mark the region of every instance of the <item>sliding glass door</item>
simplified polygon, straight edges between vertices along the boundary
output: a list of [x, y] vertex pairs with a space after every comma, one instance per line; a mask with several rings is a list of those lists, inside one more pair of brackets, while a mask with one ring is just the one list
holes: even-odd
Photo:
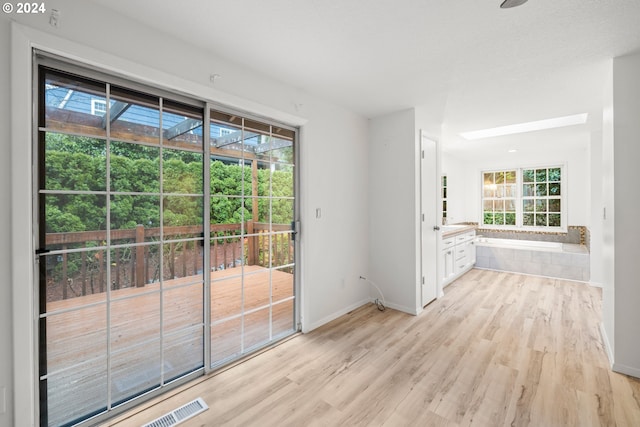
[[114, 409], [128, 407], [137, 397], [154, 395], [175, 381], [201, 374], [295, 332], [295, 205], [294, 156], [295, 130], [208, 108], [205, 102], [130, 86], [120, 80], [75, 74], [42, 65], [38, 70], [35, 188], [37, 199], [36, 225], [39, 309], [39, 368], [41, 425], [71, 425], [112, 414]]
[[235, 115], [213, 110], [210, 114], [211, 254], [212, 277], [211, 288], [211, 366], [215, 367], [292, 332], [295, 328], [294, 315], [295, 225], [294, 170], [294, 131], [269, 125]]

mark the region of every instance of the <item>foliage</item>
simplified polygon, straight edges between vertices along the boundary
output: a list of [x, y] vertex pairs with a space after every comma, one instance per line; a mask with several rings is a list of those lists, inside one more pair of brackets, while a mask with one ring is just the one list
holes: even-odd
[[[109, 191], [121, 193], [110, 196], [110, 229], [131, 229], [141, 224], [148, 228], [160, 226], [160, 200], [162, 200], [164, 226], [201, 225], [203, 216], [203, 154], [169, 149], [163, 150], [161, 163], [159, 148], [113, 141], [109, 145]], [[48, 190], [69, 191], [107, 192], [107, 148], [106, 141], [99, 139], [48, 133], [46, 139], [44, 187]], [[251, 163], [228, 159], [212, 159], [210, 166], [211, 204], [211, 224], [229, 224], [253, 220]], [[107, 195], [103, 194], [48, 194], [45, 198], [45, 221], [47, 233], [99, 230], [106, 230]], [[257, 184], [258, 196], [258, 222], [289, 224], [293, 219], [293, 171], [291, 165], [280, 165], [272, 170], [267, 166], [258, 170]]]
[[484, 212], [483, 217], [483, 224], [490, 225], [494, 224], [494, 216], [493, 212]]

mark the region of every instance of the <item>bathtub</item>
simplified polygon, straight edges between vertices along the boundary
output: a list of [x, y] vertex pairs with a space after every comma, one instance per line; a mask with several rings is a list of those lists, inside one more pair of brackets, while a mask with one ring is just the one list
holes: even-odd
[[485, 246], [509, 248], [521, 248], [535, 250], [541, 250], [558, 252], [563, 251], [563, 243], [557, 242], [538, 241], [528, 240], [501, 239], [499, 238], [486, 238], [480, 236], [476, 238], [476, 246]]
[[492, 238], [479, 237], [475, 239], [476, 251], [476, 268], [480, 268], [543, 276], [564, 279], [582, 281], [588, 281], [590, 276], [590, 257], [587, 248], [581, 245], [554, 242]]

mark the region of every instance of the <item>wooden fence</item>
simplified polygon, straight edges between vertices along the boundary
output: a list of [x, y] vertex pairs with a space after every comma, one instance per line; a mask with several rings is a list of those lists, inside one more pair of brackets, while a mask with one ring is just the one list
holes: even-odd
[[[66, 251], [46, 262], [47, 286], [47, 302], [104, 292], [106, 285], [106, 269], [110, 268], [112, 290], [130, 287], [141, 287], [160, 280], [161, 270], [164, 281], [201, 274], [203, 270], [203, 251], [202, 226], [163, 227], [164, 240], [201, 238], [196, 240], [163, 243], [162, 260], [159, 248], [161, 233], [161, 228], [145, 228], [140, 224], [135, 229], [111, 230], [111, 245], [126, 245], [122, 247], [111, 249], [110, 266], [106, 265], [106, 250], [91, 250], [91, 246], [104, 246], [107, 237], [106, 230], [95, 231], [60, 233], [50, 233], [46, 235], [46, 247], [50, 250]], [[242, 224], [215, 224], [210, 226], [210, 263], [212, 270], [232, 268], [240, 265], [279, 266], [293, 263], [293, 244], [291, 240], [291, 227], [287, 224], [273, 224], [270, 231], [269, 224], [249, 222], [244, 223], [245, 234], [241, 236]], [[66, 253], [70, 249], [83, 249], [78, 252]]]

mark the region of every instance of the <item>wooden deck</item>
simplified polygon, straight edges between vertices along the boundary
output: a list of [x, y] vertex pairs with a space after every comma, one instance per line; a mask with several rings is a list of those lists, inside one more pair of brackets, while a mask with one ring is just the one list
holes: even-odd
[[[48, 303], [49, 313], [63, 311], [46, 318], [49, 415], [51, 424], [83, 416], [92, 411], [102, 411], [107, 405], [107, 351], [111, 353], [111, 403], [114, 404], [158, 385], [161, 380], [161, 367], [166, 381], [203, 366], [204, 298], [202, 283], [187, 284], [198, 280], [198, 275], [164, 282], [162, 293], [157, 283], [138, 288], [119, 289], [110, 293], [110, 312], [107, 314], [106, 293], [96, 294]], [[292, 330], [294, 325], [293, 302], [291, 298], [294, 294], [293, 275], [279, 270], [270, 270], [257, 266], [244, 266], [244, 287], [242, 283], [241, 267], [211, 272], [211, 318], [212, 360], [206, 363], [214, 364], [240, 354], [248, 348], [269, 342], [270, 337]], [[111, 322], [110, 339], [107, 338], [107, 317]], [[270, 312], [269, 303], [275, 303]]]

